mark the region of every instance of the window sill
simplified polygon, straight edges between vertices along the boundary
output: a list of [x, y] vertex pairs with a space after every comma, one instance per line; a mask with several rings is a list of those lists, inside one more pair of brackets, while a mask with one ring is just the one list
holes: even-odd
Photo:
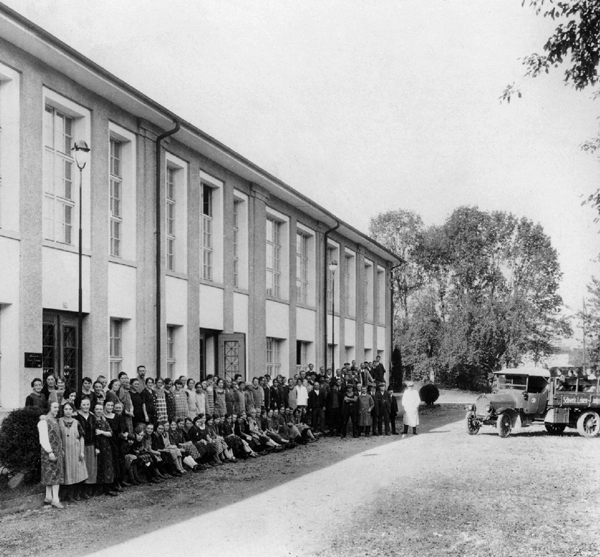
[[0, 237], [3, 237], [16, 240], [21, 240], [21, 236], [19, 232], [7, 229], [1, 229], [0, 227]]
[[236, 293], [247, 295], [249, 295], [249, 290], [247, 289], [242, 288], [238, 287], [234, 287], [233, 290]]
[[[70, 245], [52, 241], [44, 239], [42, 242], [43, 247], [46, 247], [75, 254], [78, 254], [79, 251], [77, 247]], [[92, 252], [88, 249], [84, 248], [82, 250], [82, 255], [90, 257]]]
[[179, 279], [188, 281], [188, 277], [187, 274], [182, 273], [178, 273], [178, 272], [166, 270], [165, 273], [166, 276], [170, 276], [170, 277]]
[[266, 296], [266, 300], [270, 300], [271, 301], [280, 303], [288, 305], [290, 304], [289, 300], [286, 300], [281, 298], [275, 297], [271, 295], [267, 294]]
[[221, 283], [211, 281], [203, 279], [199, 279], [199, 284], [212, 287], [221, 289], [223, 290], [225, 286]]
[[137, 268], [137, 264], [135, 261], [124, 259], [117, 257], [113, 256], [109, 256], [109, 262], [112, 263], [121, 265], [134, 268]]
[[299, 308], [301, 308], [315, 311], [316, 310], [316, 306], [300, 302], [297, 302], [296, 305]]

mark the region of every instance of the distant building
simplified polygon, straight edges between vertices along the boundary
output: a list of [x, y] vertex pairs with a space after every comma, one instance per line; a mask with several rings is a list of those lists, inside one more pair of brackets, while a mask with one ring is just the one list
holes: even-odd
[[[134, 377], [137, 365], [145, 364], [149, 375], [202, 377], [207, 374], [255, 376], [265, 374], [290, 376], [311, 361], [317, 370], [327, 357], [329, 365], [381, 356], [389, 371], [391, 335], [389, 276], [398, 259], [379, 244], [246, 159], [156, 103], [7, 7], [0, 6], [0, 410], [22, 406], [33, 377], [52, 372], [75, 383], [82, 375], [115, 377], [122, 369]], [[73, 142], [81, 140], [91, 146], [90, 160], [83, 172], [83, 370], [77, 369], [78, 252], [79, 172], [72, 155]], [[180, 131], [161, 142], [159, 188], [156, 196], [157, 137], [174, 126], [179, 121]], [[325, 295], [330, 303], [335, 290], [335, 341], [331, 334], [331, 307], [327, 310], [329, 334], [325, 353]], [[26, 353], [40, 354], [43, 369], [24, 366]], [[333, 281], [324, 260], [339, 262]], [[157, 208], [162, 228], [157, 244]]]

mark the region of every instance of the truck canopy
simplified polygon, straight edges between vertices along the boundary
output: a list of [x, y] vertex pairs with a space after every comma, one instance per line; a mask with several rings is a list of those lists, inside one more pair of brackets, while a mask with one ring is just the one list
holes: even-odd
[[550, 378], [551, 375], [549, 371], [543, 368], [536, 367], [530, 366], [525, 366], [518, 368], [506, 368], [493, 373], [497, 375], [517, 375]]

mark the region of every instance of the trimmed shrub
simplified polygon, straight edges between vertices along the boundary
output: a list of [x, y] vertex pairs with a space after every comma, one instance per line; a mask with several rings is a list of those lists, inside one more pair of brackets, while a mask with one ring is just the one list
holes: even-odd
[[33, 481], [40, 477], [40, 446], [37, 426], [40, 416], [44, 413], [40, 408], [27, 407], [12, 411], [2, 422], [0, 429], [0, 464], [6, 467], [13, 473], [23, 472], [28, 479]]
[[433, 405], [435, 401], [439, 398], [439, 389], [432, 383], [423, 385], [419, 391], [419, 395], [422, 401], [429, 405]]

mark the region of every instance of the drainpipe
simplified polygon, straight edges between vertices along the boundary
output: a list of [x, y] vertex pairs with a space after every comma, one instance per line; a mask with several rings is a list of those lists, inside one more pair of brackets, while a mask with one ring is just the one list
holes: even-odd
[[174, 121], [175, 126], [172, 130], [165, 132], [157, 137], [156, 142], [156, 186], [155, 190], [156, 232], [156, 378], [160, 377], [161, 365], [161, 341], [162, 337], [161, 316], [162, 309], [161, 296], [161, 250], [162, 244], [161, 221], [161, 206], [162, 202], [161, 195], [161, 180], [162, 176], [161, 153], [161, 142], [166, 138], [176, 133], [180, 128], [180, 122]]
[[[339, 228], [340, 222], [336, 220], [336, 225], [328, 230], [324, 233], [324, 254], [323, 258], [325, 277], [323, 288], [324, 298], [324, 311], [323, 315], [324, 333], [324, 372], [327, 373], [327, 351], [328, 347], [327, 342], [328, 335], [327, 324], [327, 281], [328, 277], [327, 242], [329, 234]], [[335, 373], [335, 370], [332, 370], [332, 377]]]

